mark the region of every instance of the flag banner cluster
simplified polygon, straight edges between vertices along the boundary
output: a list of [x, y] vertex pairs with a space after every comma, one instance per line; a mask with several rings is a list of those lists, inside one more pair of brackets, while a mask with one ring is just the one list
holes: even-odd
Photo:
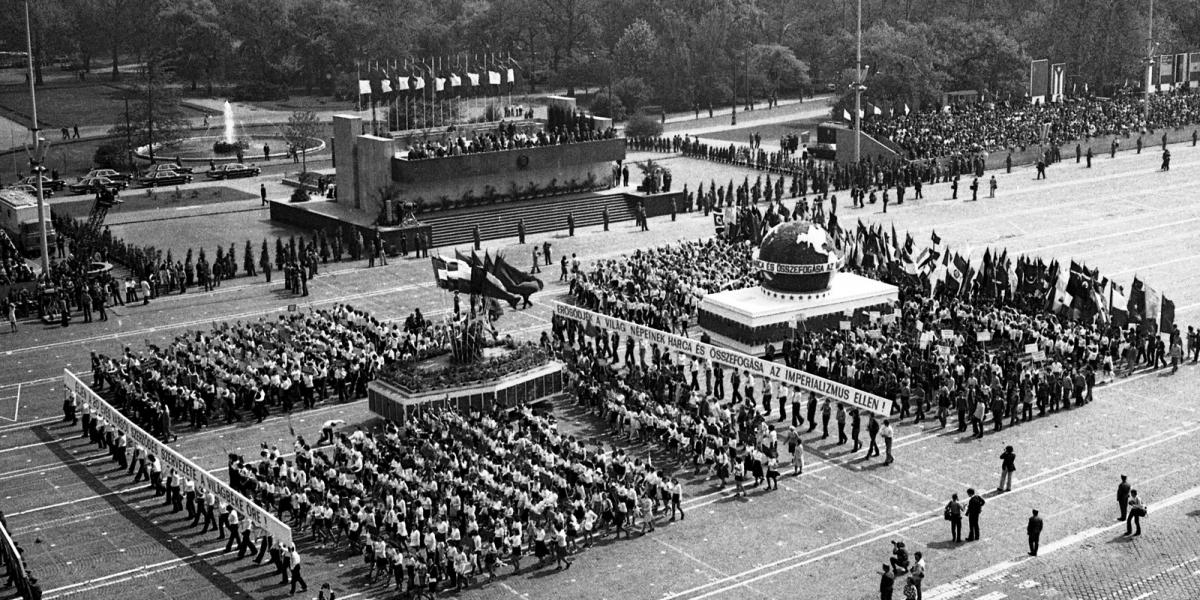
[[1078, 321], [1111, 323], [1121, 328], [1136, 324], [1143, 332], [1172, 334], [1175, 329], [1175, 303], [1135, 275], [1129, 290], [1084, 264], [1073, 260], [1067, 264], [1019, 255], [1010, 256], [1007, 250], [984, 249], [982, 256], [977, 258], [972, 250], [952, 251], [933, 230], [929, 243], [917, 251], [912, 234], [906, 232], [903, 241], [892, 226], [890, 233], [880, 225], [865, 226], [860, 220], [853, 231], [839, 228], [834, 236], [846, 264], [855, 268], [872, 269], [890, 274], [894, 281], [927, 282], [931, 293], [942, 292], [965, 299], [980, 297], [1019, 299], [1051, 313], [1066, 315]]
[[371, 61], [358, 65], [358, 95], [374, 103], [387, 102], [403, 95], [425, 96], [430, 95], [441, 95], [455, 97], [469, 97], [492, 96], [499, 94], [503, 87], [511, 88], [516, 82], [516, 60], [493, 53], [485, 55], [467, 55], [419, 60], [389, 61]]
[[666, 351], [676, 352], [749, 372], [754, 375], [796, 387], [842, 403], [886, 417], [891, 414], [892, 404], [891, 400], [797, 369], [681, 336], [654, 329], [578, 307], [564, 304], [556, 301], [554, 305], [554, 316], [574, 321], [583, 325], [585, 334], [594, 337], [601, 332], [617, 333], [640, 342], [649, 342]]
[[456, 251], [454, 257], [432, 256], [431, 260], [435, 281], [440, 289], [481, 296], [506, 301], [515, 309], [521, 300], [542, 289], [544, 285], [542, 281], [532, 275], [512, 266], [499, 254], [474, 252], [469, 256]]
[[232, 506], [239, 516], [250, 521], [254, 526], [274, 538], [275, 542], [292, 544], [292, 532], [290, 527], [283, 523], [268, 510], [264, 509], [182, 455], [144, 430], [107, 402], [69, 370], [64, 369], [63, 380], [65, 393], [69, 401], [72, 397], [81, 407], [86, 406], [92, 415], [102, 418], [110, 426], [125, 434], [129, 442], [129, 449], [140, 444], [148, 454], [157, 457], [164, 467], [164, 473], [172, 468], [186, 480], [194, 481], [199, 494], [210, 492], [214, 493], [222, 506], [227, 505]]

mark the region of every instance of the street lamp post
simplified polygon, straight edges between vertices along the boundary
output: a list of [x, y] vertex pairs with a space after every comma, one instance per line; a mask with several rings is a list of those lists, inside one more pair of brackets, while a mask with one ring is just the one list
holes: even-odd
[[40, 236], [41, 266], [43, 275], [49, 277], [49, 265], [47, 233], [45, 218], [45, 198], [42, 177], [45, 170], [43, 165], [47, 143], [41, 134], [38, 122], [34, 70], [30, 15], [29, 10], [29, 0], [25, 0], [24, 7], [26, 26], [27, 53], [31, 102], [31, 133], [33, 137], [33, 147], [30, 159], [32, 169], [36, 178], [37, 205]]

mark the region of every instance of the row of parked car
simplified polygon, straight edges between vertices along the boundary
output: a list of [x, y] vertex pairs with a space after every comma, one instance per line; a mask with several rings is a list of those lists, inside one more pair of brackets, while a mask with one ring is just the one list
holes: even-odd
[[[156, 164], [135, 175], [111, 169], [94, 169], [70, 184], [64, 180], [41, 175], [43, 192], [48, 198], [57, 192], [69, 191], [74, 194], [93, 193], [101, 189], [116, 191], [122, 190], [134, 184], [145, 188], [180, 185], [193, 181], [194, 168], [175, 164]], [[203, 173], [208, 179], [218, 180], [256, 176], [261, 173], [261, 169], [253, 164], [232, 163], [219, 165]], [[22, 179], [16, 183], [7, 187], [17, 189], [36, 196], [37, 174]]]

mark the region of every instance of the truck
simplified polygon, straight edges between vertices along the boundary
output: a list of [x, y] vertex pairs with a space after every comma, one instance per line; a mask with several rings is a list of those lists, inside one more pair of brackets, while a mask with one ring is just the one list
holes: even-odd
[[[0, 228], [6, 232], [19, 251], [28, 255], [40, 255], [40, 232], [38, 217], [37, 198], [23, 191], [14, 189], [1, 189], [0, 194]], [[48, 246], [54, 245], [56, 235], [51, 222], [49, 205], [44, 208], [43, 219], [46, 225]]]

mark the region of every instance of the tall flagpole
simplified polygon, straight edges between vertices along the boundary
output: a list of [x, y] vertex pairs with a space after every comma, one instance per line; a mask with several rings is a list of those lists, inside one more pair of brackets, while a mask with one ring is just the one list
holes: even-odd
[[862, 0], [857, 0], [857, 7], [856, 63], [855, 102], [854, 128], [855, 132], [854, 141], [854, 163], [858, 164], [861, 159], [861, 121], [862, 117], [861, 100], [862, 93], [864, 89], [862, 71]]
[[1150, 95], [1151, 83], [1154, 79], [1154, 72], [1155, 66], [1154, 55], [1153, 29], [1154, 7], [1154, 0], [1150, 0], [1149, 9], [1147, 49], [1147, 68], [1145, 84], [1144, 101], [1144, 118], [1148, 123], [1150, 116]]

